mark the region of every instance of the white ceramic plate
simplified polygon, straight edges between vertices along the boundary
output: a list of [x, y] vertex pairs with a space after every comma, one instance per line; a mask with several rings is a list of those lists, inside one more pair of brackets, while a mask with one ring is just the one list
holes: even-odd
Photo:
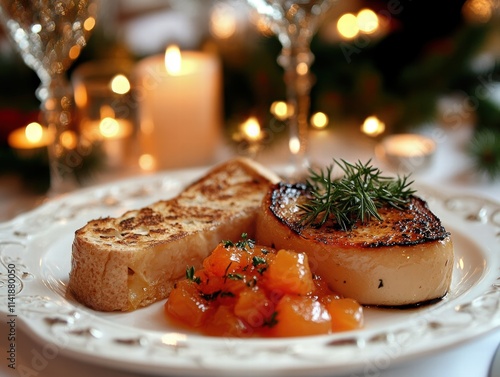
[[[0, 226], [0, 310], [25, 322], [32, 335], [60, 352], [84, 361], [121, 369], [159, 375], [216, 376], [248, 375], [257, 376], [296, 376], [335, 375], [354, 373], [373, 375], [403, 360], [415, 358], [456, 345], [492, 330], [500, 325], [500, 204], [463, 194], [445, 196], [430, 188], [416, 187], [452, 234], [456, 253], [455, 267], [451, 292], [437, 304], [410, 310], [366, 309], [366, 325], [363, 330], [332, 335], [283, 339], [259, 339], [213, 338], [183, 332], [168, 325], [162, 315], [163, 302], [129, 313], [101, 313], [90, 310], [74, 301], [66, 292], [74, 231], [91, 219], [103, 216], [117, 216], [130, 209], [139, 208], [155, 201], [176, 195], [184, 185], [203, 174], [203, 169], [193, 169], [134, 179], [78, 192], [55, 200]], [[8, 295], [9, 282], [15, 286], [15, 295]]]

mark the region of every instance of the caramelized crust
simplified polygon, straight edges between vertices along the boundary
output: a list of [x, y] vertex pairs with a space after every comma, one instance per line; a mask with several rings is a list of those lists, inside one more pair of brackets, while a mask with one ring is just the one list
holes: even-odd
[[280, 221], [301, 236], [319, 243], [340, 247], [372, 248], [377, 247], [400, 246], [408, 246], [445, 239], [449, 234], [441, 224], [440, 220], [430, 211], [426, 202], [420, 198], [412, 196], [407, 207], [403, 210], [388, 206], [378, 209], [383, 221], [379, 221], [375, 219], [366, 224], [357, 224], [349, 231], [341, 230], [333, 219], [329, 219], [321, 228], [311, 226], [303, 227], [302, 222], [302, 212], [298, 209], [297, 205], [305, 202], [308, 196], [305, 184], [294, 184], [278, 183], [271, 192], [269, 209], [276, 217]]

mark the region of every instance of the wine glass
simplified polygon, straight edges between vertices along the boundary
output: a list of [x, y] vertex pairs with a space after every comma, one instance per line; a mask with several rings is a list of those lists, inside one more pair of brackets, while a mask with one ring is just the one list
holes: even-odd
[[67, 192], [77, 187], [75, 169], [81, 162], [81, 157], [67, 138], [70, 134], [64, 133], [72, 128], [73, 116], [73, 98], [72, 89], [66, 76], [66, 71], [85, 45], [90, 32], [95, 24], [97, 9], [97, 0], [0, 0], [0, 21], [24, 60], [25, 64], [35, 71], [41, 82], [36, 94], [41, 103], [42, 122], [47, 126], [52, 139], [49, 147], [50, 187], [48, 195], [52, 196]]
[[284, 79], [286, 86], [287, 103], [291, 110], [291, 115], [287, 120], [289, 128], [289, 146], [292, 162], [288, 175], [291, 180], [301, 179], [311, 165], [307, 155], [307, 144], [309, 123], [310, 95], [313, 79], [310, 68], [314, 58], [310, 48], [311, 41], [321, 21], [322, 17], [328, 10], [335, 0], [245, 0], [259, 14], [270, 29], [278, 38], [282, 46], [281, 53], [277, 61], [284, 69]]

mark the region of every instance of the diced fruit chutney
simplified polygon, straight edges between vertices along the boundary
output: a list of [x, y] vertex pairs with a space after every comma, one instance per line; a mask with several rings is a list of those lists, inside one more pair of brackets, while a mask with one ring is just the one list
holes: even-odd
[[165, 305], [166, 316], [192, 329], [208, 335], [236, 337], [286, 337], [324, 334], [361, 328], [363, 324], [363, 308], [354, 300], [341, 297], [329, 289], [320, 276], [312, 276], [306, 254], [288, 250], [275, 250], [271, 248], [257, 245], [243, 234], [242, 239], [235, 243], [228, 241], [222, 241], [204, 261], [202, 268], [196, 271], [191, 267], [187, 267], [186, 278], [177, 282]]

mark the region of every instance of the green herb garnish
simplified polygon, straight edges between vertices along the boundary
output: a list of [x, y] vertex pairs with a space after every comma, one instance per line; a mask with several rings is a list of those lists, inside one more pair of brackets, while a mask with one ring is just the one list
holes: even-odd
[[254, 267], [256, 267], [261, 264], [267, 264], [267, 263], [266, 259], [261, 257], [255, 256], [252, 259], [252, 263]]
[[195, 274], [195, 270], [194, 266], [192, 266], [186, 268], [186, 275], [185, 273], [186, 279], [187, 279], [197, 284], [201, 283], [201, 281], [200, 277], [196, 277]]
[[298, 206], [303, 212], [302, 225], [308, 225], [321, 226], [332, 216], [342, 230], [349, 230], [357, 222], [365, 223], [372, 219], [382, 220], [377, 209], [387, 205], [401, 209], [408, 203], [410, 197], [415, 191], [408, 187], [414, 182], [408, 182], [408, 176], [398, 177], [392, 177], [384, 176], [380, 170], [370, 165], [371, 159], [365, 165], [359, 161], [355, 164], [348, 163], [344, 160], [338, 161], [334, 159], [334, 163], [340, 167], [344, 173], [342, 177], [334, 179], [332, 177], [333, 165], [329, 165], [326, 169], [317, 171], [311, 170], [311, 175], [306, 181], [311, 197], [307, 202]]
[[229, 278], [231, 280], [244, 280], [244, 275], [236, 273], [229, 273], [228, 275], [227, 273], [227, 278]]
[[270, 318], [265, 320], [263, 324], [263, 326], [266, 326], [271, 328], [275, 326], [278, 322], [277, 315], [279, 314], [275, 311], [271, 314]]
[[238, 248], [247, 250], [248, 249], [253, 249], [255, 245], [255, 241], [251, 239], [248, 238], [248, 234], [246, 233], [242, 233], [240, 241], [236, 242], [236, 247]]
[[222, 240], [221, 243], [226, 249], [233, 247], [236, 247], [243, 250], [253, 249], [255, 245], [255, 241], [251, 239], [248, 238], [248, 234], [246, 233], [242, 233], [241, 235], [241, 239], [235, 243], [229, 240]]

